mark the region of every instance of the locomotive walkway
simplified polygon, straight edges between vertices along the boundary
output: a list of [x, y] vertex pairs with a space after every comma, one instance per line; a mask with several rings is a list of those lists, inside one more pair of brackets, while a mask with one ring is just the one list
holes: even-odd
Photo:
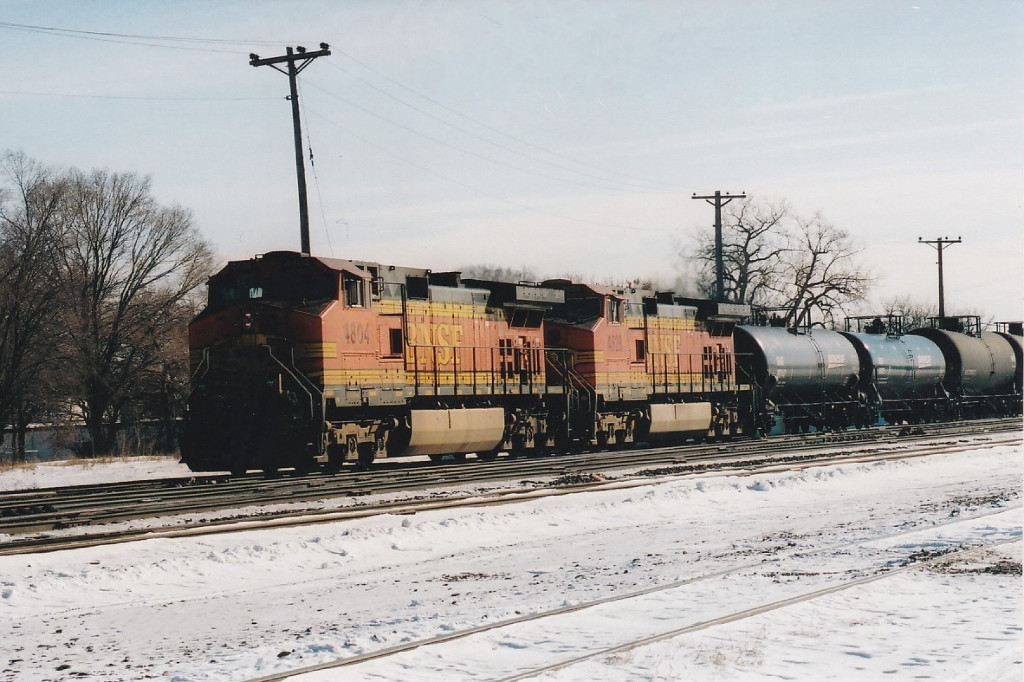
[[[146, 538], [208, 534], [274, 526], [303, 525], [390, 513], [406, 514], [444, 506], [497, 504], [540, 495], [562, 494], [600, 487], [647, 485], [659, 477], [680, 476], [711, 471], [763, 471], [847, 461], [861, 461], [923, 455], [956, 448], [955, 438], [988, 433], [1001, 435], [1007, 442], [1020, 442], [1020, 421], [1013, 419], [899, 427], [883, 427], [832, 434], [828, 433], [692, 446], [519, 459], [437, 465], [423, 462], [382, 461], [370, 472], [345, 471], [336, 475], [286, 476], [278, 478], [210, 476], [13, 492], [0, 494], [0, 554], [28, 553], [123, 542]], [[509, 481], [519, 480], [517, 488], [508, 488]]]

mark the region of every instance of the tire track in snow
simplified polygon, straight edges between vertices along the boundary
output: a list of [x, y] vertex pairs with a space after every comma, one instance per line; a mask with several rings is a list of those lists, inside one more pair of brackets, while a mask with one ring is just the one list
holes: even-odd
[[[305, 674], [351, 667], [381, 660], [479, 635], [494, 634], [520, 626], [572, 616], [607, 605], [638, 600], [754, 571], [770, 576], [783, 574], [764, 570], [772, 565], [783, 566], [787, 561], [800, 560], [803, 566], [810, 557], [836, 555], [849, 549], [885, 544], [915, 535], [941, 536], [942, 532], [961, 526], [971, 527], [984, 519], [1020, 511], [1024, 505], [1015, 505], [965, 517], [960, 516], [923, 528], [904, 529], [886, 535], [840, 542], [821, 548], [778, 551], [768, 558], [639, 590], [544, 611], [409, 642], [343, 659], [261, 677], [251, 682], [274, 682]], [[944, 543], [933, 540], [896, 546], [888, 551], [897, 551], [897, 556], [880, 566], [876, 564], [860, 568], [858, 572], [873, 571], [871, 575], [753, 607], [736, 611], [710, 619], [578, 656], [571, 659], [499, 679], [505, 682], [523, 679], [605, 655], [611, 654], [718, 625], [740, 620], [878, 580], [950, 558], [955, 554], [976, 552], [1019, 540], [1019, 529], [1017, 535], [986, 545], [961, 549], [921, 561], [913, 560], [914, 551]], [[898, 555], [900, 549], [909, 551], [906, 555]]]

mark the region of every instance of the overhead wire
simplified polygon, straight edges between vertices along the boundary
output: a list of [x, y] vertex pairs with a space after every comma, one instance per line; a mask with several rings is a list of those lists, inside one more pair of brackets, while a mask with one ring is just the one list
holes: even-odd
[[[624, 182], [615, 178], [609, 178], [610, 173], [605, 172], [605, 176], [600, 176], [546, 160], [536, 156], [515, 149], [507, 145], [494, 141], [449, 121], [409, 102], [366, 80], [346, 69], [328, 61], [328, 65], [358, 81], [389, 98], [423, 115], [433, 119], [463, 134], [505, 151], [548, 166], [603, 182], [619, 182], [630, 191], [634, 191], [638, 189], [665, 189], [665, 187], [656, 187], [649, 183]], [[484, 127], [511, 139], [547, 153], [552, 154], [523, 140], [510, 136], [496, 128], [459, 114], [477, 125]], [[438, 104], [447, 110], [457, 114], [454, 109]], [[568, 158], [561, 155], [556, 155], [563, 158]], [[434, 100], [428, 100], [435, 104]]]
[[302, 110], [303, 116], [306, 120], [306, 139], [309, 157], [310, 167], [312, 171], [323, 225], [331, 257], [334, 257], [333, 245], [327, 223], [326, 215], [323, 198], [315, 163], [307, 114], [303, 97], [301, 91], [301, 81], [297, 79], [296, 86], [299, 95], [298, 99], [299, 105]]
[[[413, 89], [386, 75], [344, 51], [334, 51], [396, 86], [474, 124], [531, 149], [592, 169], [612, 178], [598, 176], [532, 156], [465, 129], [398, 97], [378, 86], [341, 67], [335, 68], [405, 106], [475, 139], [526, 159], [603, 183], [618, 182], [620, 187], [581, 181], [540, 172], [481, 154], [402, 124], [343, 97], [304, 78], [305, 83], [370, 116], [413, 134], [472, 157], [520, 172], [556, 181], [611, 191], [636, 191], [640, 189], [675, 189], [672, 185], [622, 173], [615, 173], [545, 148], [484, 123]], [[280, 41], [242, 40], [215, 38], [206, 38], [93, 31], [0, 21], [0, 29], [40, 33], [63, 37], [159, 48], [238, 54], [235, 50], [195, 47], [179, 44], [200, 45], [237, 45], [249, 48], [253, 45], [279, 45]], [[367, 145], [412, 166], [474, 192], [526, 210], [565, 220], [617, 229], [632, 229], [620, 225], [556, 214], [478, 189], [389, 151], [365, 138], [338, 126]], [[251, 101], [277, 98], [196, 98], [100, 95], [14, 91], [0, 91], [0, 94], [68, 97], [119, 100], [190, 101]], [[315, 165], [312, 165], [326, 230], [326, 218]], [[627, 177], [645, 184], [622, 181], [617, 177]], [[318, 114], [333, 125], [337, 124]]]
[[243, 41], [231, 39], [203, 38], [194, 38], [174, 36], [161, 36], [80, 30], [0, 21], [0, 28], [12, 30], [45, 34], [69, 38], [170, 49], [236, 54], [238, 50], [230, 50], [161, 44], [165, 42], [176, 43], [211, 44], [249, 46], [254, 45], [279, 45], [279, 41]]
[[[533, 171], [498, 159], [490, 158], [395, 122], [355, 103], [327, 91], [331, 95], [369, 115], [374, 116], [422, 137], [472, 156], [519, 171], [555, 180], [612, 191], [635, 191], [639, 189], [674, 189], [671, 185], [619, 173], [613, 173], [599, 167], [547, 149], [482, 122], [409, 87], [383, 73], [344, 51], [334, 49], [338, 54], [394, 85], [469, 122], [530, 148], [600, 172], [604, 176], [599, 176], [536, 157], [472, 132], [402, 99], [346, 69], [329, 62], [331, 66], [401, 104], [475, 139], [532, 161], [605, 184], [598, 185]], [[162, 44], [167, 42], [174, 43], [221, 45], [278, 45], [279, 41], [225, 39], [83, 30], [51, 26], [0, 21], [0, 28], [74, 38], [174, 49], [185, 49], [236, 54], [236, 51]], [[35, 93], [2, 90], [2, 94], [34, 94], [42, 96], [61, 96], [106, 99], [183, 101], [190, 99], [197, 101], [236, 100], [241, 101], [247, 98], [171, 98]], [[645, 184], [621, 180], [617, 177], [628, 177]], [[620, 184], [624, 187], [609, 186], [609, 182]]]
[[310, 112], [328, 124], [337, 128], [366, 145], [382, 153], [431, 175], [439, 178], [477, 194], [523, 210], [577, 223], [598, 226], [619, 231], [636, 232], [636, 227], [570, 216], [549, 211], [501, 196], [470, 185], [458, 179], [425, 166], [417, 162], [395, 153], [352, 131], [316, 110], [306, 107], [306, 111]]
[[678, 189], [675, 185], [637, 176], [631, 175], [618, 171], [612, 172], [593, 164], [579, 160], [559, 152], [551, 150], [509, 133], [474, 118], [410, 87], [374, 68], [343, 50], [333, 47], [331, 53], [341, 55], [387, 81], [400, 88], [476, 125], [480, 126], [509, 139], [544, 153], [608, 174], [631, 178], [638, 181], [666, 189]]
[[305, 77], [305, 82], [310, 86], [337, 100], [346, 104], [370, 116], [395, 127], [466, 155], [523, 173], [561, 182], [565, 182], [581, 186], [604, 190], [621, 192], [634, 191], [608, 185], [604, 185], [561, 177], [523, 167], [512, 163], [478, 153], [474, 151], [441, 139], [389, 118], [351, 100], [341, 96]]
[[279, 100], [279, 97], [171, 97], [149, 96], [103, 95], [71, 93], [61, 93], [5, 90], [0, 90], [0, 95], [39, 96], [44, 97], [56, 97], [113, 100], [164, 101], [254, 101]]

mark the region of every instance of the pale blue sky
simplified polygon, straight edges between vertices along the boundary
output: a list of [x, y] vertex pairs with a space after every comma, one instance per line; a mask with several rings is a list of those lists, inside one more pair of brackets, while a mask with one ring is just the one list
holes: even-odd
[[[0, 149], [16, 149], [47, 163], [150, 173], [157, 197], [192, 209], [200, 229], [225, 259], [299, 246], [287, 78], [267, 67], [249, 67], [247, 54], [278, 55], [288, 45], [330, 43], [335, 54], [312, 63], [301, 77], [304, 123], [317, 163], [309, 178], [313, 253], [443, 269], [479, 262], [531, 268], [543, 275], [578, 273], [594, 278], [673, 277], [676, 245], [713, 220], [710, 206], [689, 197], [718, 189], [788, 200], [803, 215], [819, 211], [862, 243], [864, 260], [876, 275], [875, 301], [903, 295], [935, 302], [935, 253], [917, 237], [962, 236], [965, 242], [946, 251], [947, 308], [1021, 320], [1024, 252], [1024, 5], [1018, 1], [954, 2], [776, 2], [532, 1], [86, 2], [0, 0], [0, 23], [148, 37], [60, 34], [0, 26]], [[153, 40], [151, 36], [198, 39], [194, 41]]]

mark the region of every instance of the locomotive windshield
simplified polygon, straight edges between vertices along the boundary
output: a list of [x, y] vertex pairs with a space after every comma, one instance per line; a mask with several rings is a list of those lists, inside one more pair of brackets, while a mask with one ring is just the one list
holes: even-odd
[[251, 300], [258, 300], [290, 306], [299, 305], [338, 298], [338, 275], [330, 271], [303, 272], [299, 277], [295, 273], [284, 271], [248, 272], [235, 277], [218, 278], [210, 282], [209, 305], [213, 308], [220, 308]]

